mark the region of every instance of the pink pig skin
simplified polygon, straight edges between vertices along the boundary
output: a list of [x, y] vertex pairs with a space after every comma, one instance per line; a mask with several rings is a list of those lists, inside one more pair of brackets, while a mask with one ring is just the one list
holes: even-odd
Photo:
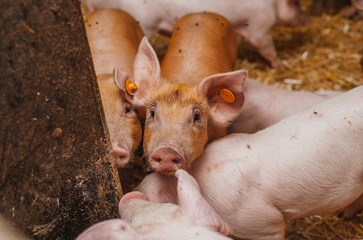
[[254, 45], [262, 56], [271, 62], [272, 66], [276, 68], [285, 68], [278, 57], [274, 46], [271, 31], [272, 27], [276, 25], [284, 25], [293, 26], [304, 25], [309, 21], [309, 17], [303, 13], [300, 8], [298, 0], [246, 0], [242, 1], [234, 0], [227, 0], [223, 1], [213, 0], [186, 1], [178, 0], [155, 0], [151, 1], [139, 0], [82, 0], [82, 3], [88, 11], [93, 11], [100, 8], [119, 8], [129, 12], [138, 20], [146, 36], [150, 39], [159, 29], [170, 33], [173, 29], [173, 26], [177, 20], [188, 13], [205, 11], [214, 12], [226, 17], [231, 23], [237, 33], [242, 35], [253, 45]]
[[[253, 239], [283, 239], [285, 232], [285, 221], [311, 215], [328, 213], [346, 207], [345, 216], [351, 216], [358, 210], [363, 208], [363, 144], [363, 85], [285, 119], [272, 126], [254, 134], [231, 134], [208, 145], [203, 154], [193, 164], [190, 171], [199, 184], [203, 195], [209, 203], [231, 228], [231, 234], [240, 238]], [[157, 174], [151, 174], [144, 179], [137, 189], [144, 192], [151, 201], [175, 201], [175, 197], [166, 195], [162, 197], [158, 195], [168, 191], [165, 187], [167, 181], [170, 187], [173, 181], [171, 176], [164, 176]]]
[[194, 178], [193, 178], [183, 170], [176, 171], [177, 185], [178, 205], [169, 203], [151, 203], [142, 192], [131, 192], [124, 195], [120, 201], [119, 209], [122, 219], [115, 219], [102, 222], [91, 227], [80, 235], [76, 240], [82, 240], [117, 239], [122, 240], [126, 239], [141, 240], [168, 240], [172, 239], [179, 240], [188, 240], [192, 239], [201, 240], [227, 240], [231, 238], [227, 238], [221, 234], [229, 234], [229, 226], [218, 216], [201, 195], [199, 187]]
[[290, 91], [267, 85], [252, 79], [248, 79], [245, 81], [244, 88], [245, 102], [241, 112], [237, 118], [231, 123], [227, 130], [228, 133], [254, 133], [265, 128], [270, 126], [287, 117], [310, 107], [330, 98], [341, 94], [343, 92], [335, 91], [319, 91], [315, 92], [301, 91]]
[[94, 225], [89, 228], [80, 235], [78, 236], [76, 240], [98, 240], [102, 239], [115, 240], [140, 240], [140, 239], [135, 231], [126, 221], [119, 219], [112, 219], [105, 221], [101, 222]]

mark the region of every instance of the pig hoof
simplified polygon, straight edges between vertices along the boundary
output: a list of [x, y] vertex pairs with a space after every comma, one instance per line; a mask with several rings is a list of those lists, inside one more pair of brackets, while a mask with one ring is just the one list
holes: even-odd
[[345, 209], [338, 213], [337, 217], [340, 218], [341, 218], [346, 221], [350, 221], [359, 211], [349, 211], [349, 209]]
[[344, 217], [344, 211], [342, 211], [338, 213], [337, 217], [339, 218], [343, 218], [345, 220], [350, 220]]

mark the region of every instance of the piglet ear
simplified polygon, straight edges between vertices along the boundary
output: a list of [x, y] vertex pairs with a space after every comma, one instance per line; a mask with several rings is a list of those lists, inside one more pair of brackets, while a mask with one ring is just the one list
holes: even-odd
[[124, 94], [123, 95], [126, 100], [131, 103], [132, 103], [133, 97], [130, 93], [127, 92], [126, 86], [126, 82], [129, 80], [131, 80], [131, 76], [125, 71], [121, 69], [117, 68], [115, 68], [114, 71], [114, 79], [116, 84]]
[[178, 179], [177, 187], [178, 199], [178, 203], [180, 207], [190, 215], [192, 216], [195, 222], [199, 226], [206, 227], [213, 230], [221, 233], [225, 235], [229, 235], [229, 227], [219, 216], [212, 208], [203, 197], [200, 192], [200, 188], [195, 179], [184, 170], [177, 170], [175, 174]]
[[205, 78], [201, 82], [198, 87], [198, 93], [206, 97], [207, 97], [210, 110], [210, 115], [213, 120], [220, 125], [227, 126], [230, 121], [237, 117], [242, 109], [244, 102], [243, 86], [245, 81], [247, 77], [247, 70], [239, 70], [231, 72], [216, 74]]
[[133, 95], [134, 96], [133, 103], [138, 106], [144, 106], [144, 100], [150, 88], [158, 84], [161, 80], [161, 73], [159, 61], [155, 52], [145, 36], [141, 42], [137, 53], [135, 58], [134, 65], [134, 81], [137, 87]]
[[132, 227], [129, 223], [120, 219], [113, 219], [98, 223], [92, 226], [82, 233], [76, 240], [97, 240], [102, 239], [117, 240], [121, 239], [126, 240], [141, 240], [141, 238], [138, 234]]

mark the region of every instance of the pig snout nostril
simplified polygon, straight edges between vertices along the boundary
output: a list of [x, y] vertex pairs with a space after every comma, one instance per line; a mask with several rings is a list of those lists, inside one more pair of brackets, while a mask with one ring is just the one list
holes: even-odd
[[153, 153], [150, 158], [150, 164], [153, 169], [157, 171], [164, 172], [171, 172], [183, 167], [184, 157], [180, 154], [174, 150], [170, 148], [161, 148]]
[[123, 167], [129, 162], [130, 156], [130, 155], [128, 151], [124, 148], [120, 147], [117, 143], [112, 145], [113, 149], [113, 155], [118, 169], [119, 168]]
[[121, 160], [128, 158], [128, 154], [127, 152], [123, 150], [117, 150], [119, 149], [113, 151], [115, 157]]
[[126, 158], [127, 156], [127, 154], [120, 153], [118, 156], [119, 160], [120, 158], [121, 160]]

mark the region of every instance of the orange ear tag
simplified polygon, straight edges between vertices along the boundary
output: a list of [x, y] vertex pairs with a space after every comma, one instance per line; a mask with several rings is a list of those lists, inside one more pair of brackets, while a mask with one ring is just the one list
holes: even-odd
[[126, 82], [126, 90], [129, 95], [133, 95], [136, 90], [137, 90], [137, 86], [132, 80], [128, 79]]
[[227, 89], [221, 89], [220, 91], [220, 95], [224, 101], [228, 102], [229, 103], [233, 103], [235, 101], [235, 97], [232, 92]]

